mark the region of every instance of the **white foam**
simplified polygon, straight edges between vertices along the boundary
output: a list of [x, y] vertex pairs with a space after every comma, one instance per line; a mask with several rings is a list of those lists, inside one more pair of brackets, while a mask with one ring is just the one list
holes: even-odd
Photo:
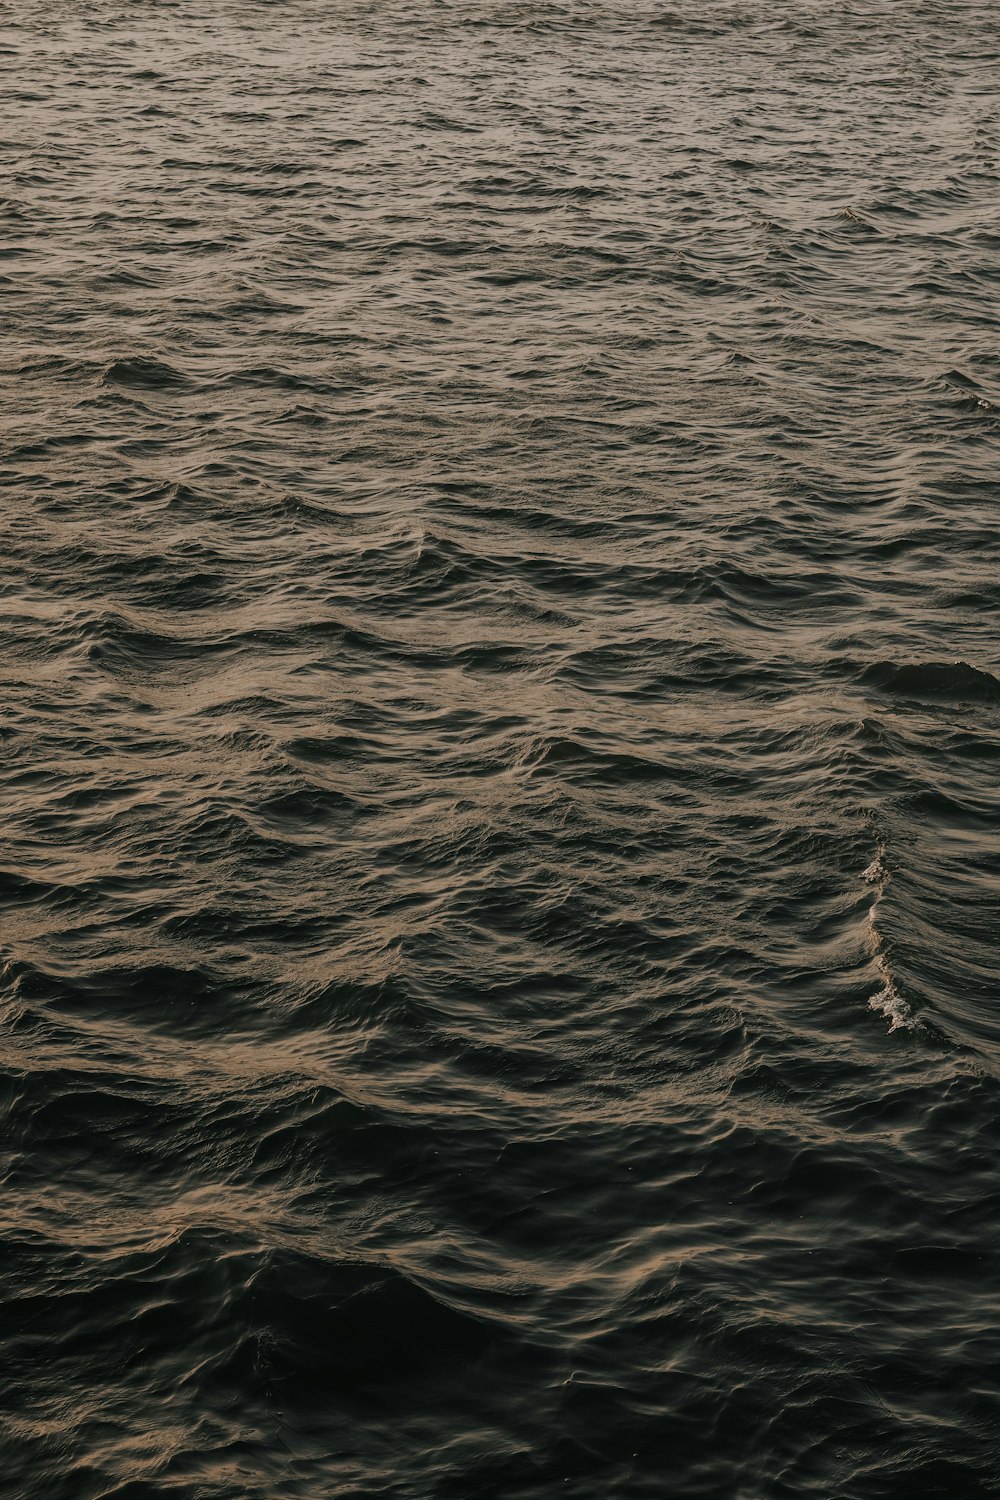
[[919, 1025], [909, 1005], [896, 988], [895, 981], [888, 964], [883, 955], [879, 954], [876, 961], [883, 983], [882, 989], [868, 1000], [869, 1008], [885, 1016], [889, 1021], [889, 1032], [900, 1029], [917, 1030]]
[[919, 1024], [908, 1003], [899, 992], [883, 944], [882, 936], [877, 923], [878, 910], [886, 888], [892, 877], [884, 862], [885, 846], [880, 843], [871, 862], [862, 874], [862, 880], [876, 888], [874, 900], [868, 914], [868, 936], [875, 958], [875, 964], [882, 981], [882, 988], [868, 1000], [869, 1007], [889, 1019], [889, 1031], [919, 1029]]

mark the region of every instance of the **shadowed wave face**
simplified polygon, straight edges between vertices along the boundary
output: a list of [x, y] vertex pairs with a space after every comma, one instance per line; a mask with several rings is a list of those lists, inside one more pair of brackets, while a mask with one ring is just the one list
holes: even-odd
[[197, 0], [141, 5], [10, 0], [0, 16], [0, 509], [2, 513], [0, 1427], [5, 1494], [23, 1500], [985, 1500], [998, 1474], [1000, 713], [999, 49], [995, 9], [982, 3], [530, 0]]

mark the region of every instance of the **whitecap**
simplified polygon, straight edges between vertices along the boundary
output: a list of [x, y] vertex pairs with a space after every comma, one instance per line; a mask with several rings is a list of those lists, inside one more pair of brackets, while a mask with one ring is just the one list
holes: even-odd
[[885, 845], [880, 843], [871, 862], [861, 874], [865, 883], [875, 887], [875, 896], [867, 917], [869, 941], [875, 956], [875, 963], [882, 982], [880, 990], [869, 999], [869, 1007], [889, 1019], [889, 1031], [919, 1029], [919, 1023], [913, 1014], [911, 1007], [899, 991], [884, 949], [882, 936], [877, 923], [878, 910], [886, 888], [892, 877], [885, 863]]

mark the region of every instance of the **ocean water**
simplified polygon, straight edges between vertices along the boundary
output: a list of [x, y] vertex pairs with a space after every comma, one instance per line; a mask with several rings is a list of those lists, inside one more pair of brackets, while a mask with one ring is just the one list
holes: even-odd
[[1000, 42], [995, 7], [963, 0], [699, 0], [380, 0], [8, 1], [0, 14], [0, 679], [0, 1098], [0, 1471], [14, 1500], [976, 1500], [1000, 1484], [1000, 988], [997, 971], [1000, 876]]

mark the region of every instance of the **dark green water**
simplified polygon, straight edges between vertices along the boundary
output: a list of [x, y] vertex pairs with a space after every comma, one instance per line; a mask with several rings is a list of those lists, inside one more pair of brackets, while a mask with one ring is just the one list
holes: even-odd
[[978, 1500], [998, 1485], [1000, 602], [1000, 53], [995, 8], [976, 3], [537, 4], [10, 0], [0, 15], [0, 702], [0, 1169], [0, 1472], [13, 1500]]

